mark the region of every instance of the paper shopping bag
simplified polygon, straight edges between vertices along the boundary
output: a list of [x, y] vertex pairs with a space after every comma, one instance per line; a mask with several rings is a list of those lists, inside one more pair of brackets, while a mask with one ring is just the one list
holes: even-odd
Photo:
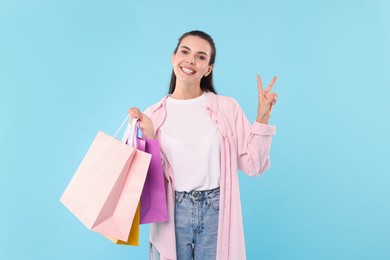
[[148, 154], [121, 142], [114, 138], [102, 132], [99, 132], [65, 191], [60, 200], [87, 228], [107, 236], [122, 240], [127, 240], [130, 232], [131, 227], [138, 205], [151, 158], [150, 154]]
[[137, 138], [137, 148], [151, 154], [152, 157], [141, 196], [141, 209], [140, 224], [154, 223], [159, 222], [164, 222], [168, 220], [167, 203], [165, 186], [160, 151], [160, 146], [158, 140], [149, 139]]
[[139, 245], [139, 228], [140, 222], [139, 224], [140, 218], [140, 206], [138, 205], [136, 213], [133, 220], [130, 233], [128, 239], [124, 241], [113, 238], [107, 237], [110, 240], [116, 244], [122, 245], [137, 246]]
[[167, 203], [165, 185], [161, 160], [160, 147], [158, 140], [142, 138], [138, 137], [137, 118], [133, 122], [129, 123], [122, 140], [123, 143], [136, 144], [137, 149], [144, 151], [152, 155], [151, 160], [141, 197], [141, 209], [140, 224], [160, 222], [168, 221]]

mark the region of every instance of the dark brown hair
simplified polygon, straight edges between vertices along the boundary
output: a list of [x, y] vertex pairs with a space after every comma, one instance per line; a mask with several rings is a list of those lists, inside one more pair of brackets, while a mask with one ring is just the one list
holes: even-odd
[[[210, 58], [209, 65], [213, 65], [215, 63], [216, 53], [216, 48], [213, 40], [210, 35], [202, 31], [195, 30], [183, 34], [179, 39], [176, 47], [174, 51], [175, 55], [181, 42], [185, 37], [190, 36], [196, 36], [201, 38], [205, 40], [210, 44], [211, 48], [212, 49]], [[217, 94], [214, 88], [213, 83], [213, 71], [211, 71], [211, 72], [208, 76], [201, 79], [200, 86], [203, 91], [210, 92]], [[173, 70], [172, 71], [171, 79], [170, 81], [169, 94], [172, 94], [174, 92], [176, 84], [176, 76]]]

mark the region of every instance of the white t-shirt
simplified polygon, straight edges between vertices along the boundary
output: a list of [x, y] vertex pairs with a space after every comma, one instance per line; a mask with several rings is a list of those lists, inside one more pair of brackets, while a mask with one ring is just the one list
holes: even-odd
[[206, 109], [208, 101], [206, 91], [200, 96], [193, 99], [179, 100], [168, 97], [166, 101], [166, 118], [161, 128], [161, 138], [166, 156], [173, 171], [175, 187], [175, 191], [180, 191], [207, 190], [219, 187], [220, 169], [220, 139], [218, 130], [212, 123]]

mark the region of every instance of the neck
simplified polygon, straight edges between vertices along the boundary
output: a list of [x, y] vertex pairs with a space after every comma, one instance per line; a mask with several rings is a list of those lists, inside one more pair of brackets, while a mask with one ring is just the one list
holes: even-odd
[[199, 81], [197, 84], [185, 84], [181, 82], [177, 81], [176, 83], [174, 92], [171, 95], [172, 98], [177, 99], [192, 99], [201, 96], [203, 93], [203, 91], [200, 87]]

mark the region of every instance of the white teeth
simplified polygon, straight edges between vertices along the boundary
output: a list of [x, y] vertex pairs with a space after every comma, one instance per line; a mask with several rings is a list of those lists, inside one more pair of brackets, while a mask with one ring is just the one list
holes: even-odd
[[193, 74], [195, 72], [191, 70], [183, 67], [182, 70], [185, 72], [189, 74]]

